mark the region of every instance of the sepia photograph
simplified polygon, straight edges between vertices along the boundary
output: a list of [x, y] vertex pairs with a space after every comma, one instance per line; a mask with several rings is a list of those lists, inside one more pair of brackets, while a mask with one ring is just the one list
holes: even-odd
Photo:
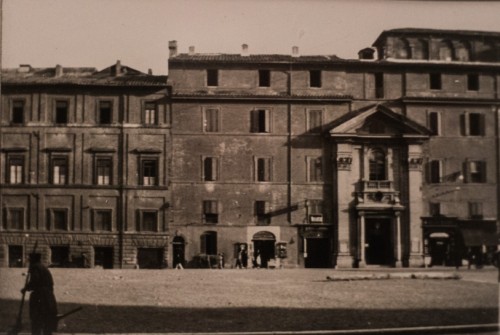
[[494, 335], [500, 332], [500, 1], [303, 0], [0, 0], [0, 335], [98, 334], [198, 335], [471, 334]]

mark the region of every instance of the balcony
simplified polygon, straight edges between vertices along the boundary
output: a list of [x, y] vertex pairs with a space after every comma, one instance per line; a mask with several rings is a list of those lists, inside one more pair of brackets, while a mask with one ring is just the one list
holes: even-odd
[[402, 207], [400, 204], [399, 192], [394, 189], [393, 181], [385, 180], [368, 181], [362, 180], [359, 184], [357, 195], [357, 207], [359, 209], [368, 207], [379, 208], [385, 208]]

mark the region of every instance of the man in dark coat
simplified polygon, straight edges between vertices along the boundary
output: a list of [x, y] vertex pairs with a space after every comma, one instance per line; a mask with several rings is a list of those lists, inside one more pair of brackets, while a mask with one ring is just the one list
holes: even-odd
[[57, 306], [55, 297], [53, 291], [53, 279], [49, 270], [41, 262], [41, 254], [30, 254], [29, 281], [23, 291], [31, 291], [30, 298], [30, 317], [31, 321], [32, 335], [51, 335], [53, 331], [57, 331]]

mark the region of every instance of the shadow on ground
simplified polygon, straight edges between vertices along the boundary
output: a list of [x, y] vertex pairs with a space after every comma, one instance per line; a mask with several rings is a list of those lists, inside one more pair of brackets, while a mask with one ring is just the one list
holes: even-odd
[[[66, 333], [101, 333], [176, 332], [229, 332], [233, 331], [326, 330], [383, 328], [447, 325], [485, 324], [498, 322], [498, 308], [438, 309], [392, 309], [388, 310], [372, 309], [311, 309], [289, 308], [229, 308], [184, 308], [125, 306], [82, 305], [83, 310], [64, 319], [65, 324], [60, 331]], [[19, 300], [0, 300], [0, 333], [13, 327], [19, 306]], [[59, 304], [59, 312], [63, 313], [78, 306], [71, 304]], [[26, 308], [23, 320], [23, 331], [29, 331], [28, 311]]]

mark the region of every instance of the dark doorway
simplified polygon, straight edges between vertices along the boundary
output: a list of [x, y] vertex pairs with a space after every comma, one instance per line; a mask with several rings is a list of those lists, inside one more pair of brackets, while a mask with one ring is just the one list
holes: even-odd
[[71, 265], [69, 259], [69, 247], [67, 246], [52, 246], [50, 247], [51, 251], [51, 262], [50, 266], [53, 267], [71, 267]]
[[159, 269], [163, 267], [163, 248], [138, 248], [138, 253], [137, 257], [138, 265], [140, 269]]
[[184, 239], [180, 236], [175, 236], [173, 240], [173, 265], [171, 265], [175, 268], [179, 263], [183, 266], [185, 266], [185, 243]]
[[429, 253], [431, 257], [431, 266], [447, 265], [447, 261], [449, 257], [449, 237], [438, 237], [436, 238], [431, 236], [429, 240]]
[[23, 246], [17, 245], [9, 245], [8, 247], [9, 267], [23, 267]]
[[365, 247], [366, 265], [391, 265], [394, 259], [393, 250], [393, 245], [391, 235], [391, 219], [387, 218], [368, 218], [365, 222], [365, 241], [366, 245]]
[[330, 243], [328, 238], [309, 238], [306, 240], [307, 245], [306, 250], [307, 254], [307, 258], [305, 258], [305, 268], [326, 268], [330, 267]]
[[94, 250], [94, 267], [101, 267], [104, 269], [112, 269], [113, 267], [113, 247], [95, 247]]
[[262, 232], [257, 232], [253, 237], [254, 254], [259, 253], [261, 262], [260, 267], [267, 268], [270, 260], [275, 258], [275, 242], [276, 240], [274, 235], [269, 232], [264, 231]]

